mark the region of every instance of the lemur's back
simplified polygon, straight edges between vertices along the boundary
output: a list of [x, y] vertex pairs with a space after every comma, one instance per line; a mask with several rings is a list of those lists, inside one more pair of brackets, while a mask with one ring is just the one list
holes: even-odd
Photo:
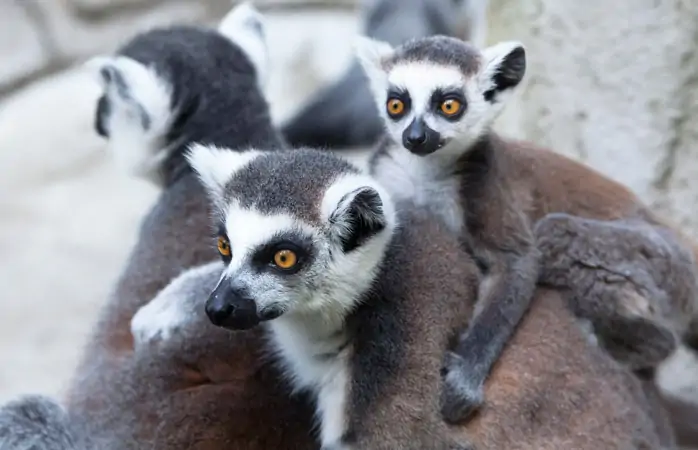
[[657, 402], [651, 388], [645, 391], [637, 377], [614, 361], [602, 350], [590, 344], [560, 294], [552, 290], [539, 289], [529, 310], [502, 355], [486, 384], [487, 403], [482, 411], [464, 426], [478, 448], [493, 448], [555, 450], [559, 449], [592, 450], [603, 448], [646, 449], [673, 448], [673, 435], [665, 413]]
[[[400, 225], [388, 252], [376, 285], [363, 305], [348, 320], [355, 337], [352, 376], [357, 384], [352, 389], [356, 416], [351, 424], [352, 429], [359, 430], [357, 448], [369, 448], [373, 450], [406, 449], [404, 442], [412, 442], [411, 449], [442, 449], [434, 435], [432, 441], [426, 440], [431, 433], [447, 432], [440, 414], [441, 368], [449, 342], [468, 322], [477, 295], [479, 272], [474, 262], [458, 244], [457, 238], [439, 221], [419, 211], [402, 210], [399, 221]], [[378, 428], [387, 422], [375, 417], [394, 417], [389, 431]], [[381, 446], [366, 446], [366, 441], [375, 444], [381, 433], [397, 440], [379, 439]]]
[[522, 141], [507, 140], [493, 135], [493, 146], [499, 160], [497, 164], [501, 171], [501, 176], [509, 179], [513, 184], [523, 186], [515, 191], [530, 193], [530, 199], [524, 203], [533, 223], [552, 212], [561, 212], [594, 219], [609, 220], [628, 218], [638, 215], [643, 218], [653, 218], [653, 215], [637, 196], [626, 187], [586, 165], [553, 151]]
[[[648, 397], [636, 377], [592, 345], [559, 294], [551, 290], [539, 289], [530, 309], [495, 368], [486, 386], [487, 403], [480, 413], [461, 428], [451, 427], [453, 435], [463, 434], [479, 448], [546, 449], [573, 448], [577, 450], [616, 448], [660, 448], [659, 443], [671, 445], [673, 440], [665, 415]], [[377, 426], [381, 421], [372, 419], [376, 414], [404, 422], [402, 442], [414, 442], [414, 449], [441, 449], [435, 442], [419, 441], [427, 436], [414, 430], [409, 425], [439, 430], [439, 404], [442, 382], [439, 372], [443, 364], [444, 351], [454, 332], [469, 321], [479, 279], [474, 263], [443, 224], [412, 212], [406, 215], [410, 225], [403, 228], [388, 255], [385, 272], [375, 292], [380, 294], [354, 315], [358, 369], [365, 372], [353, 374], [366, 382], [359, 387], [367, 394], [358, 398], [357, 418], [351, 425], [372, 437], [389, 434]], [[374, 450], [398, 449], [398, 444], [385, 438]], [[393, 426], [389, 435], [397, 437]]]

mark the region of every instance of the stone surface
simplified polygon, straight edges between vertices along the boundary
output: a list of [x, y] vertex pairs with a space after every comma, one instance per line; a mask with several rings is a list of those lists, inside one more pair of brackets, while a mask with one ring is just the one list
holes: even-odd
[[693, 212], [698, 202], [698, 141], [694, 124], [698, 114], [698, 61], [697, 57], [698, 6], [695, 2], [642, 0], [626, 2], [555, 0], [530, 0], [515, 2], [491, 0], [489, 40], [517, 39], [526, 43], [529, 58], [527, 88], [502, 119], [500, 128], [510, 134], [535, 140], [562, 153], [579, 159], [626, 184], [643, 198], [674, 219], [693, 235], [698, 237], [698, 217]]

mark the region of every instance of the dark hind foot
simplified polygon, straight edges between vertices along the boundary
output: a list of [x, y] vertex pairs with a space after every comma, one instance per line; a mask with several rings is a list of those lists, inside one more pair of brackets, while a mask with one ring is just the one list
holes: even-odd
[[448, 352], [443, 370], [443, 385], [441, 395], [441, 413], [444, 420], [452, 424], [460, 423], [468, 419], [480, 409], [484, 402], [484, 388], [483, 383], [474, 371], [472, 367], [468, 367], [464, 359], [452, 352]]

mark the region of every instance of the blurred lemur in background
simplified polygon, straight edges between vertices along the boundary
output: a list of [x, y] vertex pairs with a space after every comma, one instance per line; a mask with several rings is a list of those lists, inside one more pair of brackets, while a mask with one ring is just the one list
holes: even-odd
[[[65, 409], [48, 397], [35, 396], [16, 400], [0, 409], [0, 450], [58, 450], [225, 449], [266, 450], [284, 448], [285, 442], [293, 442], [298, 450], [312, 450], [316, 447], [308, 431], [311, 421], [311, 410], [301, 397], [290, 397], [274, 366], [258, 357], [264, 342], [260, 333], [231, 334], [203, 320], [189, 330], [186, 340], [174, 340], [156, 351], [135, 351], [129, 323], [136, 312], [185, 270], [212, 261], [211, 249], [215, 242], [211, 235], [209, 211], [204, 190], [182, 154], [192, 141], [233, 148], [260, 146], [271, 149], [283, 147], [281, 136], [272, 124], [268, 106], [261, 91], [268, 68], [263, 17], [248, 4], [240, 4], [224, 17], [217, 29], [179, 25], [145, 31], [128, 40], [115, 53], [91, 60], [88, 67], [102, 87], [94, 117], [95, 131], [106, 139], [108, 151], [114, 154], [116, 164], [131, 175], [153, 181], [163, 191], [142, 222], [129, 257], [111, 295], [105, 301], [65, 396]], [[208, 294], [213, 286], [177, 284], [170, 288], [198, 298]], [[267, 426], [271, 416], [275, 426]]]
[[[383, 124], [376, 110], [366, 78], [357, 59], [353, 58], [352, 62], [346, 73], [337, 81], [323, 88], [311, 97], [309, 101], [282, 126], [282, 134], [292, 147], [335, 148], [362, 147], [374, 144], [383, 132]], [[458, 37], [472, 42], [479, 47], [484, 45], [486, 30], [486, 11], [489, 0], [362, 0], [363, 34], [396, 46], [410, 39], [439, 34]]]

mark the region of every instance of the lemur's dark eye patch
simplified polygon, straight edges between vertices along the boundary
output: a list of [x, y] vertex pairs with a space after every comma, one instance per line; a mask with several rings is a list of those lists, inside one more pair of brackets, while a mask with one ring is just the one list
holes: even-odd
[[457, 120], [462, 116], [466, 109], [467, 104], [463, 91], [459, 89], [438, 89], [433, 92], [431, 100], [432, 110], [448, 120]]
[[283, 274], [292, 274], [297, 272], [308, 265], [313, 259], [315, 254], [314, 250], [312, 237], [306, 235], [298, 232], [291, 232], [279, 233], [269, 241], [259, 246], [253, 253], [252, 262], [252, 266], [259, 271], [271, 270], [276, 273]]
[[408, 92], [396, 86], [390, 86], [388, 90], [386, 105], [386, 111], [389, 117], [394, 120], [398, 120], [408, 113], [411, 105], [411, 100]]

